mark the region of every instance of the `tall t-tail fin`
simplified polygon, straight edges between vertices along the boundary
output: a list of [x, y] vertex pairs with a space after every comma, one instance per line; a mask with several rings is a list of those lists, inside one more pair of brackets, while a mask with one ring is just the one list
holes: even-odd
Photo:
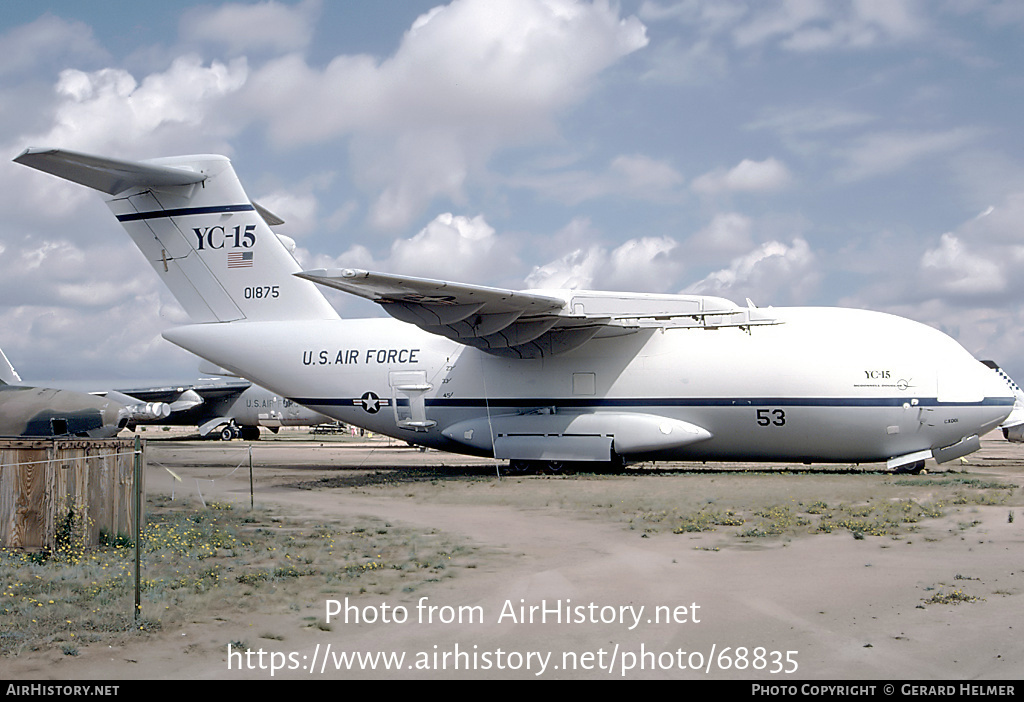
[[262, 210], [250, 201], [226, 156], [198, 155], [132, 162], [53, 149], [30, 148], [16, 158], [17, 162], [100, 191], [108, 195], [107, 205], [194, 322], [337, 319], [337, 313], [313, 283], [293, 276], [302, 270], [289, 249], [270, 228]]
[[16, 385], [22, 382], [22, 380], [2, 350], [0, 348], [0, 385]]
[[1007, 440], [1016, 443], [1024, 443], [1024, 390], [1004, 371], [994, 361], [986, 360], [981, 362], [990, 368], [1004, 380], [1014, 394], [1015, 399], [1014, 406], [1009, 415], [999, 427]]

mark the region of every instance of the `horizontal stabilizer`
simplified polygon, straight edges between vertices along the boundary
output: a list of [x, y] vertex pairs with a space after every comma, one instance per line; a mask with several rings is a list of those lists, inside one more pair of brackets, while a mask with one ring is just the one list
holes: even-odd
[[184, 186], [202, 182], [207, 178], [204, 174], [180, 168], [106, 158], [59, 149], [29, 148], [14, 160], [16, 162], [111, 195], [115, 195], [135, 187], [153, 187]]

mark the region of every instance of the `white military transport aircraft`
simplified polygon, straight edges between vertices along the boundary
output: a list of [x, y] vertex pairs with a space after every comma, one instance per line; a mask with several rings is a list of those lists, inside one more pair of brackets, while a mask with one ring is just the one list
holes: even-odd
[[[195, 323], [164, 331], [164, 338], [227, 370], [339, 420], [424, 446], [510, 460], [513, 470], [537, 467], [558, 470], [567, 462], [607, 463], [642, 460], [685, 460], [886, 463], [893, 470], [918, 470], [929, 457], [943, 463], [979, 449], [981, 435], [1001, 425], [1012, 440], [1024, 432], [1024, 394], [997, 370], [982, 364], [951, 338], [933, 328], [900, 317], [858, 309], [742, 307], [718, 297], [567, 290], [515, 291], [349, 269], [301, 271], [285, 239], [269, 228], [281, 221], [248, 199], [227, 157], [205, 155], [130, 162], [60, 150], [31, 148], [15, 161], [104, 192], [111, 210]], [[342, 320], [314, 284], [331, 287], [375, 301], [394, 318]]]

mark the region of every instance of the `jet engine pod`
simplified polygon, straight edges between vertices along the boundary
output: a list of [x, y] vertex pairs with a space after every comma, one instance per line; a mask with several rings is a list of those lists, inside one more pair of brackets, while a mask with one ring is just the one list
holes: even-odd
[[1002, 429], [1005, 440], [1015, 443], [1024, 443], [1024, 424], [1019, 424], [1014, 426]]
[[478, 450], [493, 452], [495, 458], [532, 460], [547, 459], [583, 461], [608, 461], [612, 450], [622, 456], [674, 449], [711, 438], [712, 434], [701, 427], [679, 420], [649, 414], [631, 413], [536, 413], [482, 417], [460, 422], [447, 428], [442, 432], [445, 437]]

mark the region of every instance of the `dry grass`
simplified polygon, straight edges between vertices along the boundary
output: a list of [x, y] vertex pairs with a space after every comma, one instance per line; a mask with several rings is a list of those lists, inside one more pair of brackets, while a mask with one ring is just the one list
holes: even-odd
[[884, 472], [833, 469], [821, 471], [709, 470], [628, 470], [619, 474], [589, 474], [495, 478], [487, 469], [382, 471], [356, 476], [342, 476], [304, 485], [310, 488], [345, 487], [368, 493], [432, 503], [508, 505], [528, 511], [554, 508], [570, 511], [585, 519], [622, 522], [641, 533], [724, 531], [744, 540], [846, 531], [858, 538], [869, 536], [896, 536], [914, 532], [922, 521], [944, 516], [970, 506], [1007, 504], [1018, 485], [951, 472], [941, 475], [897, 476]]
[[439, 533], [399, 528], [370, 518], [344, 523], [303, 523], [263, 510], [240, 510], [226, 504], [211, 503], [207, 509], [184, 505], [158, 496], [147, 503], [148, 520], [142, 542], [141, 613], [134, 617], [134, 543], [123, 537], [105, 538], [105, 546], [90, 551], [81, 547], [75, 531], [82, 531], [70, 519], [65, 536], [54, 550], [45, 553], [0, 549], [0, 655], [6, 656], [56, 645], [67, 655], [77, 655], [79, 644], [119, 640], [192, 621], [216, 618], [244, 607], [259, 607], [261, 611], [297, 612], [306, 592], [317, 591], [329, 597], [414, 590], [424, 583], [448, 577], [459, 567], [473, 567], [471, 551]]

